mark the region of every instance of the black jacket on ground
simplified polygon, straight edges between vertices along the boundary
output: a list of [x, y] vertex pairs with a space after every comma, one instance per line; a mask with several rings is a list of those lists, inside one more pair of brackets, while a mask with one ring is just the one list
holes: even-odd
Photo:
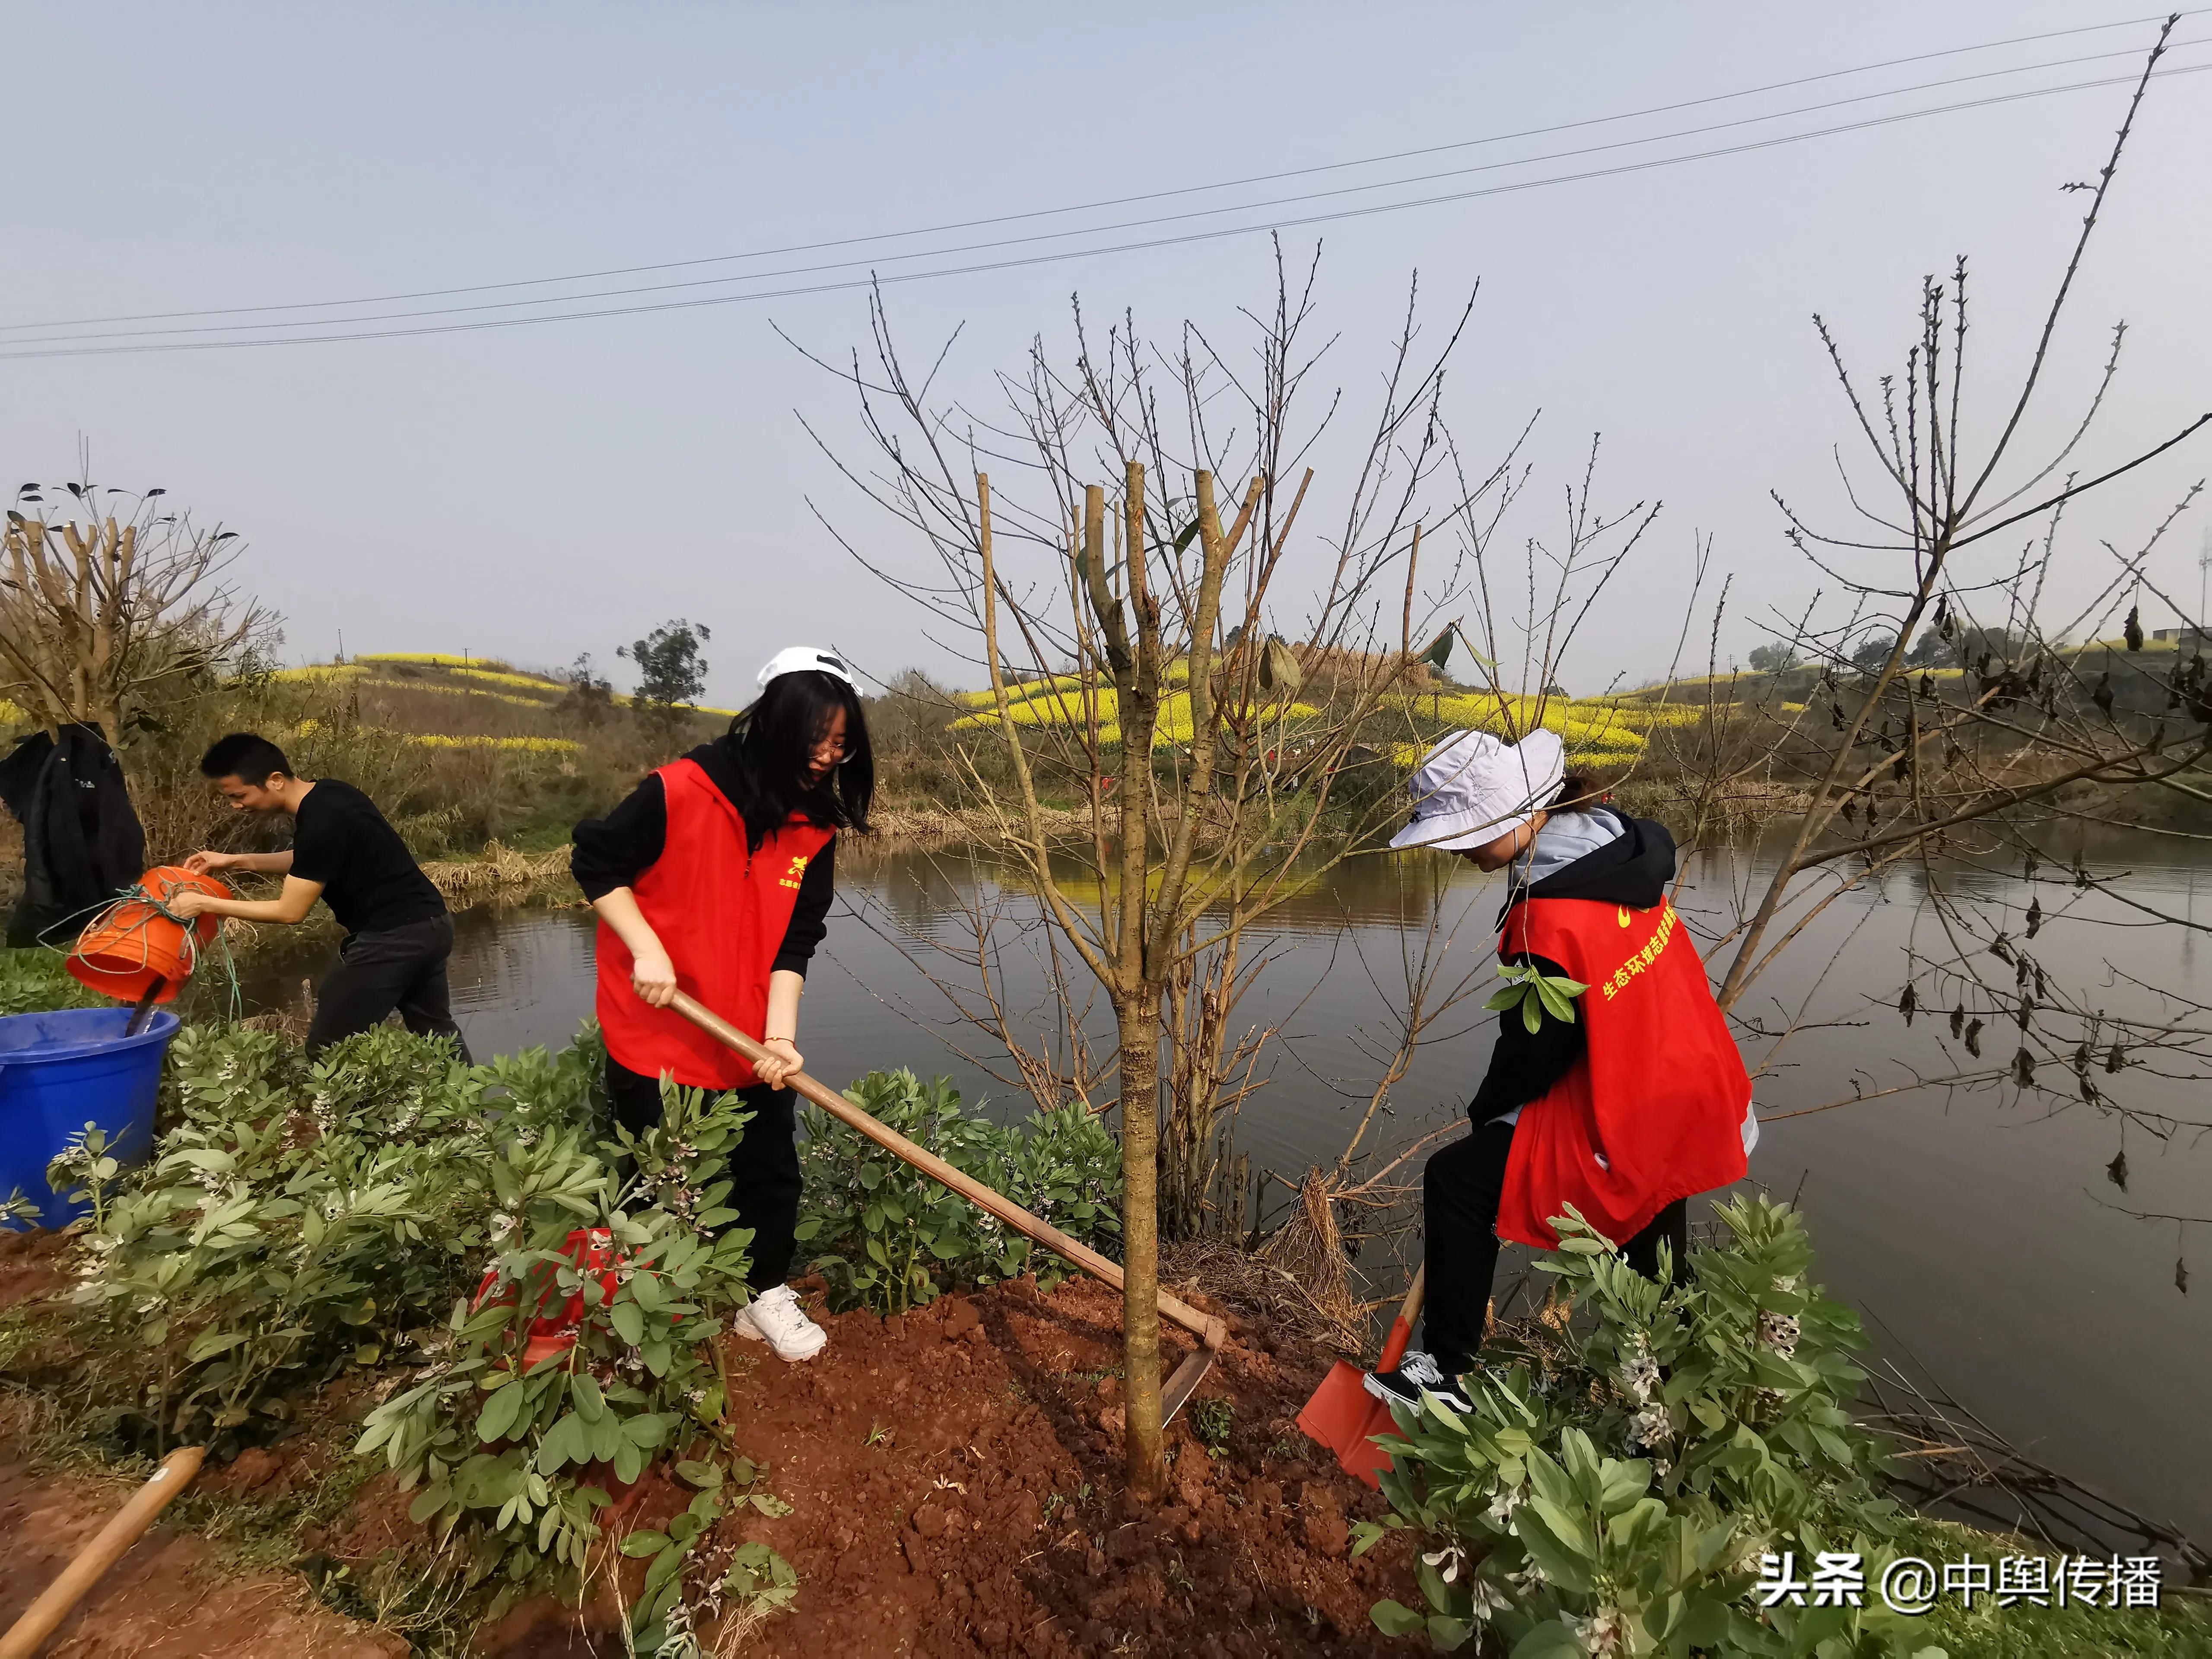
[[[1525, 898], [1585, 899], [1646, 910], [1662, 902], [1675, 871], [1675, 843], [1663, 824], [1616, 813], [1626, 833], [1525, 889], [1516, 884], [1499, 919], [1501, 929], [1512, 907]], [[1587, 1042], [1583, 1024], [1545, 1018], [1534, 1034], [1528, 1030], [1519, 1006], [1504, 1011], [1487, 1073], [1468, 1109], [1478, 1127], [1546, 1094], [1583, 1054]], [[1558, 963], [1530, 952], [1509, 952], [1500, 959], [1508, 965], [1534, 965], [1548, 977], [1564, 977], [1565, 970]]]
[[58, 745], [43, 731], [22, 739], [0, 763], [0, 799], [24, 828], [24, 889], [8, 920], [5, 941], [11, 949], [35, 945], [51, 931], [58, 939], [78, 933], [94, 908], [135, 884], [146, 869], [144, 834], [130, 801], [121, 766], [100, 731], [89, 725], [62, 726]]
[[[631, 793], [604, 817], [580, 822], [573, 830], [572, 872], [586, 899], [593, 902], [616, 888], [633, 885], [640, 874], [659, 859], [667, 836], [665, 787], [657, 771], [647, 775]], [[771, 970], [805, 973], [815, 951], [827, 933], [827, 916], [834, 897], [835, 838], [809, 862], [801, 878], [793, 914]], [[733, 800], [737, 795], [729, 739], [725, 737], [695, 748], [684, 757], [696, 763], [725, 798]]]

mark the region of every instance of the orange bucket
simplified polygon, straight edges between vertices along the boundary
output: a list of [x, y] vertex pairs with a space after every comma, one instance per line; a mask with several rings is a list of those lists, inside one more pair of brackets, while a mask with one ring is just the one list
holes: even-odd
[[125, 1002], [137, 1002], [158, 977], [165, 982], [154, 1000], [163, 1003], [174, 1000], [191, 972], [201, 948], [215, 940], [221, 918], [202, 915], [188, 927], [162, 914], [159, 908], [180, 890], [197, 890], [215, 897], [232, 898], [232, 890], [218, 878], [176, 866], [161, 866], [145, 872], [136, 890], [145, 896], [125, 898], [101, 913], [86, 927], [65, 966], [72, 976], [92, 990]]

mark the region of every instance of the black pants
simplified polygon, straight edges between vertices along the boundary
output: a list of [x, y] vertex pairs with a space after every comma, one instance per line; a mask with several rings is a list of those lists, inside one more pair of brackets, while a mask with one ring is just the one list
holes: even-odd
[[306, 1047], [310, 1056], [344, 1037], [374, 1028], [396, 1009], [410, 1032], [452, 1039], [465, 1061], [471, 1056], [451, 1010], [447, 968], [455, 936], [451, 915], [441, 915], [384, 930], [358, 932], [347, 936], [341, 947], [341, 962], [319, 986]]
[[[1514, 1126], [1492, 1121], [1431, 1156], [1425, 1170], [1425, 1346], [1448, 1376], [1464, 1370], [1481, 1347], [1499, 1243], [1495, 1231]], [[1628, 1261], [1648, 1278], [1657, 1276], [1657, 1244], [1668, 1241], [1678, 1272], [1686, 1255], [1686, 1200], [1677, 1199], [1623, 1248]]]
[[[725, 1172], [733, 1184], [725, 1203], [738, 1212], [737, 1224], [753, 1231], [749, 1283], [757, 1293], [786, 1282], [791, 1270], [803, 1183], [795, 1143], [795, 1097], [792, 1091], [757, 1085], [738, 1092], [753, 1114]], [[660, 1079], [632, 1072], [609, 1057], [605, 1075], [616, 1121], [635, 1134], [661, 1123]]]

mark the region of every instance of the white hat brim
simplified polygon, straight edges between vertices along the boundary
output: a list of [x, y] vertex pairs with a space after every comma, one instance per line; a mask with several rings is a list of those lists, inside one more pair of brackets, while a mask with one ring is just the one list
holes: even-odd
[[1514, 833], [1533, 819], [1532, 812], [1508, 818], [1477, 820], [1468, 815], [1443, 815], [1411, 823], [1394, 836], [1389, 844], [1393, 851], [1413, 848], [1455, 852], [1477, 848]]

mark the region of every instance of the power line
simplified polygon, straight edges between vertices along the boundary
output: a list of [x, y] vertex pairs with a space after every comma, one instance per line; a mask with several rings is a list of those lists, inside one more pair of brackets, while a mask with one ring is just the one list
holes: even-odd
[[[1182, 246], [1267, 231], [1277, 231], [1626, 174], [1765, 149], [1816, 138], [1896, 125], [1919, 118], [2114, 85], [2134, 84], [2139, 77], [2130, 75], [2020, 91], [1670, 156], [1565, 174], [1262, 222], [912, 272], [653, 303], [387, 330], [373, 330], [272, 338], [175, 341], [165, 343], [0, 351], [0, 362], [144, 353], [243, 349], [418, 337], [674, 311], [903, 283], [945, 276], [988, 273], [1110, 254]], [[2210, 63], [2153, 71], [2152, 80], [2212, 70]]]
[[[974, 243], [734, 276], [708, 277], [550, 297], [499, 301], [345, 317], [193, 325], [171, 328], [118, 330], [21, 341], [24, 346], [200, 334], [234, 334], [337, 326], [351, 328], [368, 323], [517, 309], [744, 283], [758, 283], [916, 259], [939, 258], [1085, 236], [1094, 236], [1298, 204], [1660, 143], [1996, 77], [2136, 55], [2132, 50], [2090, 55], [1959, 76], [1684, 129], [1520, 158], [1251, 202]], [[2207, 44], [2200, 40], [2173, 43], [2168, 50]]]
[[[949, 222], [939, 225], [719, 255], [555, 276], [313, 302], [290, 302], [121, 314], [0, 325], [0, 333], [132, 322], [168, 321], [202, 317], [256, 315], [286, 311], [342, 309], [359, 306], [456, 296], [526, 287], [544, 287], [853, 246], [1062, 216], [1351, 169], [1674, 112], [1910, 64], [2027, 44], [2162, 21], [2168, 16], [2201, 15], [2211, 7], [2034, 33], [1930, 52], [1627, 112], [1346, 161], [1249, 175], [1242, 178], [1105, 198], [1088, 203]], [[2124, 52], [2094, 54], [1949, 79], [1758, 117], [1745, 120], [1772, 119], [1854, 101], [1960, 83], [1966, 81], [2087, 62], [2129, 53]], [[1098, 230], [1127, 228], [1110, 225], [1057, 234], [1097, 234]], [[1527, 165], [1559, 157], [1547, 155], [1505, 165]], [[562, 295], [545, 303], [600, 295]], [[794, 272], [757, 273], [763, 280]], [[1356, 188], [1384, 188], [1397, 179]], [[318, 326], [318, 319], [308, 319], [302, 326]], [[1717, 128], [1688, 129], [1692, 134]], [[866, 261], [856, 259], [840, 263], [854, 265]], [[976, 248], [1012, 244], [979, 244]], [[921, 254], [884, 257], [929, 257]], [[345, 319], [319, 319], [333, 324]]]

